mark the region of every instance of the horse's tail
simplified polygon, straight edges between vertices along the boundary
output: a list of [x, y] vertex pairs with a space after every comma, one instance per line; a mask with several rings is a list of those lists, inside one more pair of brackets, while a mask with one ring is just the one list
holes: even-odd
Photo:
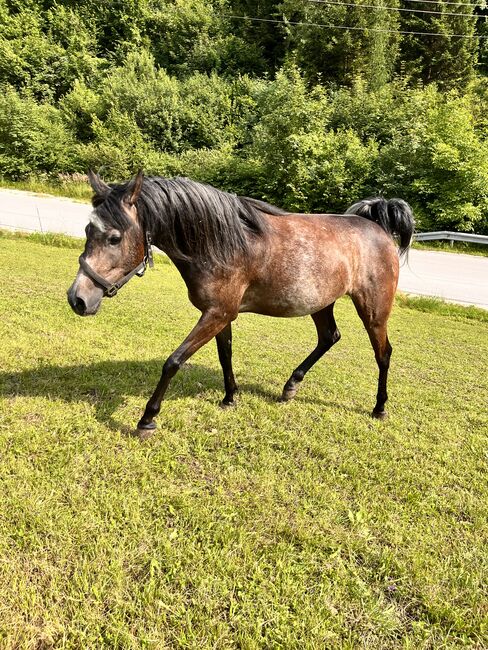
[[407, 251], [410, 245], [414, 231], [415, 224], [412, 209], [408, 203], [401, 199], [395, 198], [388, 200], [381, 197], [369, 198], [354, 204], [347, 209], [346, 214], [354, 214], [365, 218], [375, 222], [381, 226], [384, 230], [398, 240], [400, 253], [402, 255]]

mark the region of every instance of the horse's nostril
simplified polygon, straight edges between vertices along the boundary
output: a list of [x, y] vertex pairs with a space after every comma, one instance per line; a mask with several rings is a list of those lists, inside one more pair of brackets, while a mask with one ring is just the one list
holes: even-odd
[[74, 296], [72, 292], [68, 292], [68, 301], [73, 310], [79, 315], [84, 315], [86, 312], [86, 305], [83, 299], [75, 295]]
[[86, 305], [83, 299], [79, 297], [76, 297], [75, 300], [74, 305], [74, 309], [77, 314], [81, 315], [85, 314], [86, 310]]

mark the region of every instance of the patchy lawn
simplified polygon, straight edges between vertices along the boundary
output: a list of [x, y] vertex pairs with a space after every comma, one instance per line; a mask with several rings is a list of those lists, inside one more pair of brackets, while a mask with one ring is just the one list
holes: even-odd
[[176, 269], [162, 258], [143, 279], [135, 279], [93, 319], [80, 319], [69, 310], [65, 293], [77, 270], [78, 250], [49, 246], [29, 238], [0, 238], [0, 646], [6, 650], [58, 648], [332, 649], [341, 648], [486, 648], [488, 643], [487, 476], [488, 329], [484, 314], [456, 309], [444, 313], [408, 300], [398, 301], [389, 326], [393, 348], [388, 421], [372, 421], [377, 372], [368, 339], [349, 299], [340, 300], [335, 313], [343, 338], [309, 374], [294, 403], [277, 403], [285, 379], [316, 343], [312, 319], [277, 320], [253, 315], [241, 315], [234, 327], [234, 360], [241, 391], [236, 408], [223, 411], [216, 405], [224, 392], [214, 344], [203, 348], [174, 379], [159, 417], [157, 433], [144, 444], [130, 435], [155, 385], [165, 357], [180, 343], [197, 318]]

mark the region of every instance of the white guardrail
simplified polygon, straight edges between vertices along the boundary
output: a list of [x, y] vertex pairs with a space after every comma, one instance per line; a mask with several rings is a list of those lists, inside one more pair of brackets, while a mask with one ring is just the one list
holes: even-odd
[[445, 231], [440, 231], [436, 232], [416, 233], [412, 237], [416, 241], [445, 240], [466, 242], [478, 244], [488, 244], [488, 236], [469, 233], [464, 233]]

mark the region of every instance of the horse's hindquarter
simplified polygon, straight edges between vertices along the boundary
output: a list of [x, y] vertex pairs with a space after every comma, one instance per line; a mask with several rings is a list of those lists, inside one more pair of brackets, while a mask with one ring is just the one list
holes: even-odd
[[244, 294], [239, 311], [286, 317], [307, 315], [319, 311], [345, 294], [354, 291], [368, 241], [364, 234], [361, 221], [378, 230], [378, 227], [361, 218], [325, 215], [268, 216], [272, 227], [256, 265], [254, 278]]

